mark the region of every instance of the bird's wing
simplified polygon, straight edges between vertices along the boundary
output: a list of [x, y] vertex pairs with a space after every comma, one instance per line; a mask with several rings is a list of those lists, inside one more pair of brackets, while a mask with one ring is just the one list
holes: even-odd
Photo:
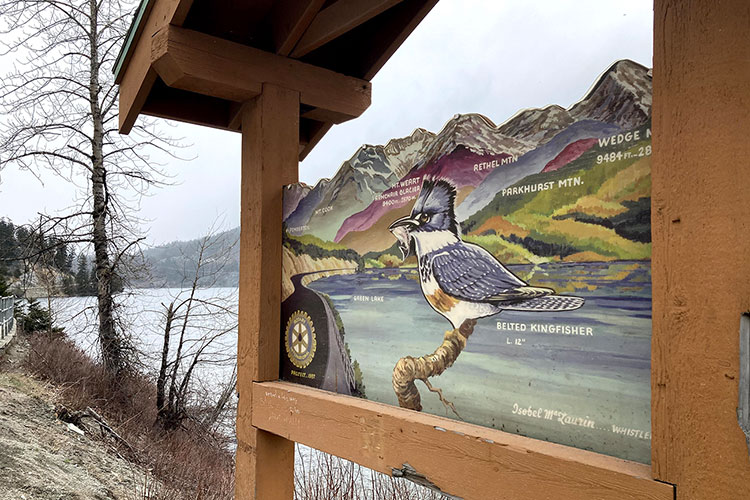
[[431, 264], [433, 273], [441, 289], [453, 297], [469, 301], [498, 302], [523, 300], [543, 296], [554, 292], [550, 289], [544, 288], [530, 287], [502, 265], [497, 259], [484, 249], [478, 246], [462, 242], [446, 249], [433, 257]]

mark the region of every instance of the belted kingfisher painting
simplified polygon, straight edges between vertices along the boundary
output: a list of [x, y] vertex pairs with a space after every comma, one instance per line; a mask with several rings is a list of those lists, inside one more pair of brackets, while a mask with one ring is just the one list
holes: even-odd
[[505, 310], [537, 312], [565, 311], [579, 309], [585, 301], [581, 297], [555, 295], [554, 289], [530, 286], [510, 271], [494, 256], [481, 246], [463, 241], [455, 214], [456, 189], [448, 180], [425, 177], [421, 189], [410, 214], [393, 222], [389, 228], [398, 241], [404, 259], [413, 254], [417, 256], [421, 289], [427, 301], [433, 309], [443, 316], [457, 329], [466, 321], [491, 316]]
[[651, 266], [651, 71], [626, 59], [605, 70], [579, 103], [521, 110], [498, 125], [486, 116], [475, 113], [455, 115], [436, 133], [422, 129], [380, 145], [362, 145], [332, 177], [312, 185], [296, 184], [285, 188], [282, 245], [281, 379], [414, 410], [459, 418], [466, 422], [648, 463], [652, 454], [646, 434], [650, 424]]

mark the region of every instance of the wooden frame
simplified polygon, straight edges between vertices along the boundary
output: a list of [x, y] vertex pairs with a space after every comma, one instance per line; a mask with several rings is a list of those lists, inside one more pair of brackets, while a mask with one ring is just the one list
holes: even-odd
[[[281, 249], [281, 186], [297, 180], [298, 158], [307, 154], [333, 123], [359, 115], [369, 104], [369, 81], [436, 1], [280, 0], [271, 12], [273, 52], [264, 52], [182, 28], [193, 0], [158, 0], [146, 6], [118, 81], [121, 85], [120, 129], [127, 133], [149, 97], [149, 113], [242, 131], [242, 215], [239, 340], [238, 345], [239, 395], [236, 495], [238, 499], [288, 500], [293, 497], [294, 440], [386, 473], [411, 478], [466, 499], [508, 498], [513, 499], [733, 499], [750, 489], [750, 467], [745, 438], [736, 420], [739, 315], [750, 309], [750, 230], [738, 230], [750, 216], [750, 176], [737, 174], [738, 159], [749, 157], [750, 96], [750, 12], [744, 0], [721, 0], [709, 3], [655, 0], [652, 195], [653, 260], [652, 418], [652, 467], [438, 417], [277, 381], [279, 358]], [[385, 51], [369, 53], [362, 81], [285, 57], [310, 53], [316, 61], [333, 50], [324, 44], [379, 16], [393, 14], [402, 30], [385, 40]], [[190, 113], [182, 108], [196, 92], [202, 95]], [[158, 98], [165, 84], [181, 90]]]
[[444, 492], [470, 499], [487, 499], [489, 494], [502, 488], [502, 498], [545, 498], [553, 488], [557, 498], [575, 498], [581, 500], [631, 499], [636, 500], [673, 500], [672, 486], [651, 480], [650, 467], [557, 444], [539, 441], [492, 429], [370, 401], [340, 395], [286, 382], [253, 383], [252, 425], [258, 428], [356, 462], [389, 475], [405, 476], [431, 485]]

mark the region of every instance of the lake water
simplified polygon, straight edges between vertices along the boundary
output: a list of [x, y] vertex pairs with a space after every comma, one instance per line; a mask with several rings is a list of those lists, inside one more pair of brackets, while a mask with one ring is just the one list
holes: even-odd
[[[516, 274], [535, 285], [552, 287], [559, 293], [584, 297], [586, 305], [575, 311], [552, 313], [506, 312], [480, 320], [455, 364], [439, 377], [431, 379], [432, 384], [440, 388], [466, 421], [531, 437], [560, 443], [649, 464], [650, 460], [650, 381], [651, 283], [649, 262], [547, 264], [540, 268], [529, 266], [510, 266]], [[421, 292], [415, 270], [369, 270], [361, 274], [333, 276], [313, 282], [308, 287], [330, 296], [342, 319], [352, 357], [361, 365], [368, 399], [398, 405], [391, 382], [392, 370], [401, 356], [430, 354], [439, 346], [450, 324], [429, 307]], [[456, 418], [437, 398], [418, 382], [425, 412]], [[563, 326], [577, 327], [590, 335], [564, 334]]]
[[[203, 347], [194, 377], [196, 399], [215, 398], [231, 378], [236, 362], [238, 288], [212, 288], [197, 290], [195, 304], [185, 331], [185, 340], [183, 354], [186, 358], [185, 365]], [[120, 305], [116, 311], [116, 318], [130, 335], [133, 344], [140, 354], [139, 359], [143, 365], [142, 369], [155, 377], [158, 371], [163, 344], [166, 308], [174, 301], [176, 305], [188, 298], [189, 291], [177, 289], [143, 289], [127, 291], [118, 297]], [[98, 354], [97, 333], [96, 299], [91, 297], [52, 298], [51, 305], [56, 325], [64, 327], [66, 332], [79, 346], [92, 355]], [[183, 316], [178, 314], [173, 322], [171, 337], [171, 360], [174, 356]], [[223, 424], [228, 432], [233, 432], [233, 417]], [[212, 339], [206, 347], [206, 339]], [[184, 305], [179, 311], [184, 312]]]
[[[456, 363], [441, 376], [431, 379], [466, 421], [531, 437], [574, 446], [645, 463], [650, 461], [650, 402], [651, 279], [649, 262], [621, 262], [611, 263], [545, 265], [542, 269], [525, 266], [510, 266], [515, 273], [536, 285], [552, 287], [561, 293], [584, 297], [587, 303], [579, 310], [561, 313], [506, 312], [480, 320]], [[313, 282], [308, 287], [330, 295], [344, 323], [349, 348], [362, 369], [368, 399], [398, 405], [391, 383], [391, 372], [398, 359], [407, 355], [417, 356], [433, 352], [451, 325], [428, 306], [419, 288], [415, 272], [408, 270], [369, 270], [361, 274], [333, 276]], [[227, 313], [199, 314], [187, 337], [198, 338], [210, 328], [225, 328], [229, 331], [206, 354], [212, 362], [200, 369], [198, 380], [207, 391], [214, 391], [231, 377], [236, 354], [236, 288], [199, 290], [200, 299], [219, 298], [227, 307]], [[187, 292], [176, 289], [135, 290], [125, 296], [119, 314], [134, 333], [134, 343], [144, 354], [145, 363], [155, 372], [161, 347], [165, 305]], [[93, 298], [64, 298], [51, 301], [58, 321], [78, 344], [93, 353], [96, 348], [96, 322]], [[438, 399], [418, 382], [425, 412], [456, 418]], [[537, 329], [544, 325], [573, 325], [591, 329], [591, 335], [531, 332], [533, 323]]]

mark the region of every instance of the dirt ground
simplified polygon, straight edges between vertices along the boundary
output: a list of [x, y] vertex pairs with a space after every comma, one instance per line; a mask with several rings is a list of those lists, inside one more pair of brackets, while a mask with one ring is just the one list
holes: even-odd
[[55, 413], [56, 396], [51, 387], [29, 376], [21, 369], [28, 347], [22, 336], [17, 338], [0, 360], [0, 500], [123, 499], [132, 500], [144, 498], [146, 475], [134, 465], [118, 456], [107, 444], [88, 431], [83, 437], [69, 429], [67, 424], [57, 419]]

